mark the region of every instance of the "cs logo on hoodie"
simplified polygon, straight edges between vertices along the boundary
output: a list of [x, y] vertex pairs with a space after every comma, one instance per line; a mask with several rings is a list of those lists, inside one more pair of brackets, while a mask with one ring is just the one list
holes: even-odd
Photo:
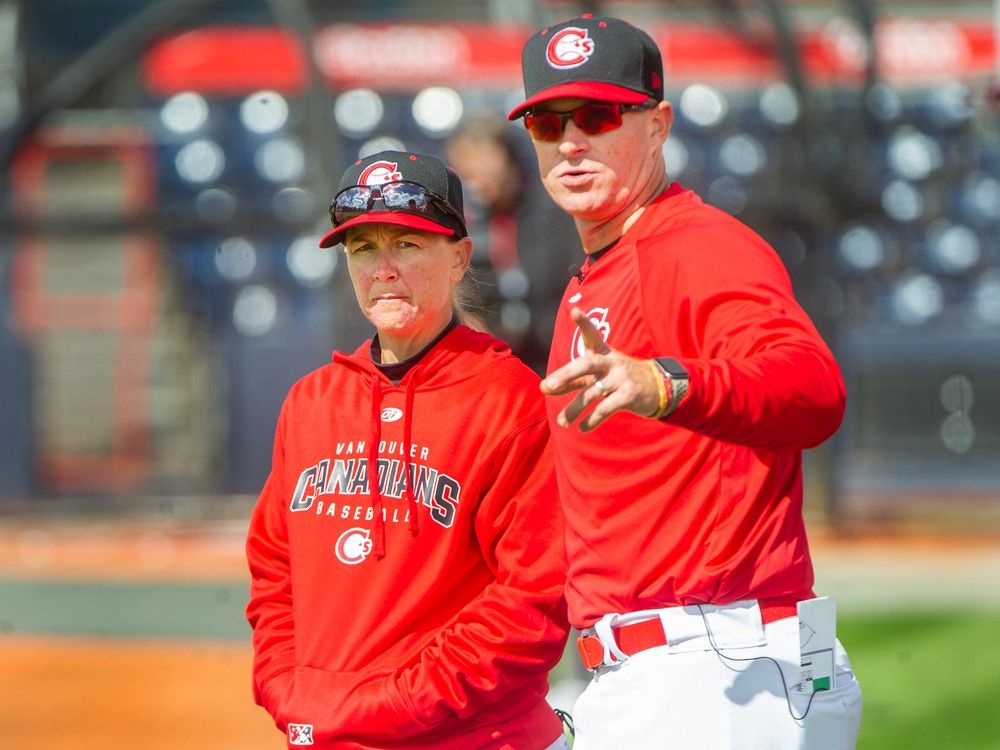
[[338, 559], [346, 565], [355, 565], [364, 561], [371, 552], [373, 544], [370, 538], [370, 530], [358, 527], [348, 529], [341, 534], [336, 543], [335, 552]]

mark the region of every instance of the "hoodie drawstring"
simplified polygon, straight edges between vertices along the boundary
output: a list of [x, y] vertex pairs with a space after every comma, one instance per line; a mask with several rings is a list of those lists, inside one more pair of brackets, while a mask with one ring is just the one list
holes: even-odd
[[[379, 379], [375, 376], [372, 380], [371, 399], [371, 426], [367, 459], [371, 502], [375, 523], [373, 547], [377, 560], [385, 557], [386, 541], [385, 522], [381, 489], [381, 479], [378, 466], [378, 453], [381, 440], [381, 408], [382, 392]], [[406, 387], [403, 417], [404, 494], [409, 510], [409, 528], [412, 536], [419, 535], [418, 505], [413, 492], [413, 466], [410, 461], [413, 405], [416, 379], [411, 376]]]
[[385, 520], [383, 516], [383, 506], [378, 468], [378, 454], [381, 426], [381, 390], [378, 377], [373, 377], [372, 382], [371, 405], [371, 426], [368, 459], [369, 488], [375, 524], [375, 536], [373, 547], [377, 560], [385, 557]]
[[411, 449], [411, 435], [413, 404], [416, 379], [412, 375], [406, 387], [404, 410], [404, 435], [403, 439], [404, 445], [404, 467], [405, 493], [410, 513], [409, 527], [411, 535], [415, 537], [419, 534], [418, 512], [418, 506], [412, 491], [411, 465], [410, 461]]

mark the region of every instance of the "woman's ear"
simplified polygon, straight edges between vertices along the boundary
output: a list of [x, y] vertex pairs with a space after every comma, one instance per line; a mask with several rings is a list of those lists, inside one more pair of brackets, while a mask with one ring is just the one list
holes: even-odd
[[450, 243], [454, 252], [453, 277], [453, 283], [458, 283], [462, 278], [470, 266], [473, 246], [473, 243], [470, 237], [465, 237], [457, 241]]

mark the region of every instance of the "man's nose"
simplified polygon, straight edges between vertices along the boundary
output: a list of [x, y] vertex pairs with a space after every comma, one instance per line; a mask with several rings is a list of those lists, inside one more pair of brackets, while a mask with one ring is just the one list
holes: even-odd
[[585, 151], [589, 148], [589, 136], [570, 118], [566, 123], [560, 139], [560, 144], [559, 148], [562, 155], [567, 156]]

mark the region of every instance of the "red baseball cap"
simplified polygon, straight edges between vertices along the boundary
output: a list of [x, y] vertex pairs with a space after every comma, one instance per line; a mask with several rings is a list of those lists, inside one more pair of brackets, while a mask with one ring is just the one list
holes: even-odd
[[663, 68], [661, 55], [653, 39], [643, 31], [620, 19], [585, 15], [541, 30], [526, 41], [522, 55], [522, 69], [526, 99], [509, 113], [508, 120], [517, 119], [536, 104], [562, 97], [575, 97], [626, 104], [639, 104], [651, 98], [659, 100], [663, 98]]
[[450, 236], [464, 237], [468, 235], [464, 220], [462, 186], [457, 174], [435, 157], [424, 154], [386, 150], [359, 159], [346, 169], [341, 178], [337, 193], [331, 205], [331, 220], [334, 220], [334, 206], [340, 196], [350, 188], [360, 186], [375, 188], [389, 183], [404, 182], [422, 189], [434, 196], [425, 209], [391, 208], [383, 201], [381, 208], [376, 208], [378, 199], [374, 202], [365, 201], [366, 211], [338, 224], [320, 240], [319, 247], [326, 248], [343, 242], [347, 228], [366, 223], [385, 223]]

